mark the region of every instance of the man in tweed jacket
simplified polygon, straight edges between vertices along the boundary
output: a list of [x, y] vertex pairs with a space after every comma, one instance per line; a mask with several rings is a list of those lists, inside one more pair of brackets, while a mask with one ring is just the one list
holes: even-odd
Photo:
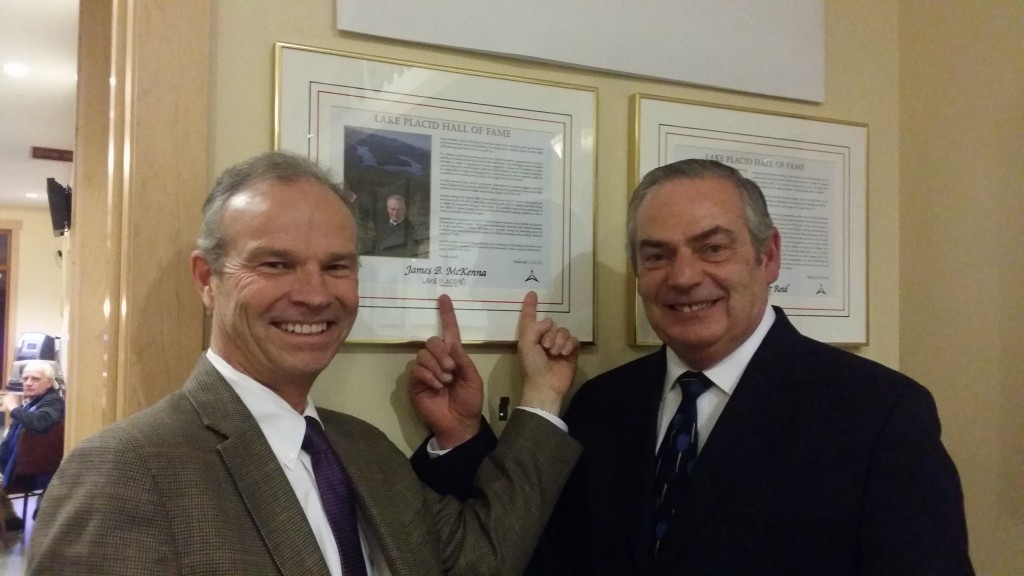
[[[332, 360], [348, 334], [358, 311], [356, 225], [339, 189], [316, 165], [288, 153], [268, 153], [237, 165], [221, 176], [204, 205], [204, 224], [190, 268], [212, 320], [211, 344], [183, 388], [149, 409], [113, 425], [83, 443], [67, 457], [49, 489], [29, 547], [28, 572], [34, 574], [341, 574], [340, 554], [323, 511], [308, 455], [300, 449], [306, 416], [319, 420], [351, 479], [355, 494], [363, 561], [369, 575], [519, 574], [579, 453], [578, 445], [542, 415], [557, 412], [574, 374], [578, 342], [548, 320], [536, 321], [536, 295], [527, 296], [519, 327], [519, 354], [524, 376], [523, 405], [541, 411], [516, 410], [495, 453], [477, 476], [475, 498], [464, 503], [428, 491], [416, 478], [403, 454], [372, 426], [349, 415], [314, 407], [307, 397], [315, 378]], [[449, 384], [417, 391], [414, 398], [419, 408], [457, 420], [458, 376]], [[461, 349], [453, 312], [445, 298], [445, 340], [459, 364], [471, 366]]]

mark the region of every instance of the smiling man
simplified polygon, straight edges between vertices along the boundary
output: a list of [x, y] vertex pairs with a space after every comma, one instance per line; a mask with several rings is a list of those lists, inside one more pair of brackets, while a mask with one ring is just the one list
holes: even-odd
[[[935, 403], [926, 389], [897, 371], [799, 335], [782, 310], [768, 305], [769, 288], [780, 274], [781, 242], [760, 188], [728, 165], [692, 158], [660, 167], [645, 175], [631, 199], [627, 219], [628, 248], [647, 318], [664, 345], [659, 351], [602, 374], [581, 386], [563, 419], [585, 450], [558, 503], [527, 574], [606, 576], [737, 576], [854, 575], [931, 576], [971, 574], [961, 487], [956, 469], [942, 445]], [[430, 461], [417, 454], [418, 472], [437, 489], [464, 496], [459, 480], [442, 475], [444, 470], [473, 469], [465, 463], [486, 452], [475, 438]]]
[[[191, 257], [191, 273], [212, 321], [210, 346], [181, 390], [90, 438], [67, 457], [49, 489], [29, 547], [29, 574], [276, 574], [354, 576], [520, 573], [578, 453], [578, 445], [543, 414], [557, 413], [574, 375], [578, 342], [549, 321], [537, 321], [535, 294], [525, 298], [518, 333], [523, 364], [523, 398], [543, 399], [531, 407], [543, 413], [517, 409], [493, 457], [477, 477], [478, 500], [462, 503], [424, 489], [400, 450], [372, 425], [345, 414], [314, 406], [308, 396], [315, 379], [334, 359], [353, 326], [359, 305], [356, 223], [342, 192], [318, 166], [298, 156], [273, 151], [229, 168], [218, 180], [204, 206], [198, 249]], [[420, 399], [442, 418], [451, 418], [451, 407], [441, 395]], [[454, 310], [443, 309], [445, 326], [455, 326]]]

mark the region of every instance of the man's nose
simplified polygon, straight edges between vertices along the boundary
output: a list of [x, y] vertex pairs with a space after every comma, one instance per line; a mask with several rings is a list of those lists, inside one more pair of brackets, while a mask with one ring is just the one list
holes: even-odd
[[315, 308], [327, 307], [331, 300], [331, 294], [327, 284], [327, 275], [318, 267], [304, 267], [297, 270], [295, 277], [295, 283], [291, 292], [291, 297], [293, 301]]
[[669, 276], [669, 282], [676, 287], [687, 288], [691, 288], [701, 283], [704, 278], [704, 271], [701, 260], [694, 255], [684, 252], [679, 252], [673, 260]]

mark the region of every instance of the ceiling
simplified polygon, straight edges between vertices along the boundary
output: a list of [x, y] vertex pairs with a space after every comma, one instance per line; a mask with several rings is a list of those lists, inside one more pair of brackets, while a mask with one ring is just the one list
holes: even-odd
[[31, 158], [31, 146], [73, 150], [74, 144], [77, 71], [77, 35], [79, 0], [0, 0], [0, 68], [14, 61], [28, 67], [28, 74], [23, 78], [15, 78], [0, 70], [0, 205], [11, 205], [47, 207], [46, 178], [51, 176], [64, 185], [71, 184], [72, 163]]

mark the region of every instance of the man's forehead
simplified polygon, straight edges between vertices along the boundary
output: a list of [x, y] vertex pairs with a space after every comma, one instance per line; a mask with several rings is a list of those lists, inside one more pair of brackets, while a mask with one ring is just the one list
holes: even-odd
[[250, 185], [231, 196], [225, 204], [225, 208], [224, 213], [226, 214], [234, 210], [256, 210], [264, 208], [269, 204], [269, 200], [266, 194], [267, 190], [262, 183], [255, 183]]
[[243, 220], [247, 217], [259, 217], [265, 214], [275, 220], [289, 213], [296, 214], [321, 215], [325, 214], [322, 207], [310, 212], [301, 209], [306, 202], [320, 202], [323, 197], [335, 201], [338, 213], [352, 218], [351, 211], [343, 200], [329, 188], [321, 183], [313, 180], [304, 179], [293, 182], [289, 181], [283, 182], [267, 180], [251, 184], [231, 197], [226, 204], [221, 216], [221, 226], [227, 228], [236, 220]]
[[300, 177], [294, 180], [280, 180], [272, 178], [265, 178], [251, 181], [238, 190], [229, 201], [229, 206], [237, 202], [241, 205], [256, 205], [260, 202], [266, 203], [270, 201], [271, 196], [280, 195], [288, 197], [299, 197], [314, 191], [321, 192], [336, 198], [344, 205], [344, 201], [331, 188], [324, 183], [311, 178]]
[[271, 210], [253, 219], [242, 217], [225, 219], [221, 226], [227, 257], [246, 260], [268, 257], [294, 258], [309, 257], [314, 253], [318, 259], [330, 259], [354, 253], [358, 238], [354, 220], [343, 205], [340, 210], [346, 211], [345, 221], [332, 226], [296, 225], [285, 225], [281, 223], [290, 221], [279, 211]]
[[711, 177], [696, 179], [676, 179], [665, 182], [650, 190], [639, 206], [638, 212], [649, 216], [663, 214], [667, 211], [677, 215], [696, 214], [706, 212], [733, 215], [743, 218], [745, 214], [745, 206], [742, 194], [732, 183], [724, 179]]
[[649, 193], [649, 198], [660, 193], [664, 197], [673, 198], [686, 197], [691, 199], [695, 197], [702, 198], [719, 198], [725, 200], [736, 200], [742, 202], [742, 192], [733, 181], [720, 177], [712, 175], [694, 178], [676, 178], [665, 181], [655, 186]]
[[292, 181], [282, 181], [271, 179], [263, 179], [250, 182], [233, 195], [225, 205], [225, 214], [235, 210], [243, 211], [250, 210], [256, 211], [266, 209], [275, 201], [287, 200], [289, 203], [296, 202], [310, 191], [319, 189], [329, 194], [334, 194], [327, 188], [314, 180], [304, 179]]

